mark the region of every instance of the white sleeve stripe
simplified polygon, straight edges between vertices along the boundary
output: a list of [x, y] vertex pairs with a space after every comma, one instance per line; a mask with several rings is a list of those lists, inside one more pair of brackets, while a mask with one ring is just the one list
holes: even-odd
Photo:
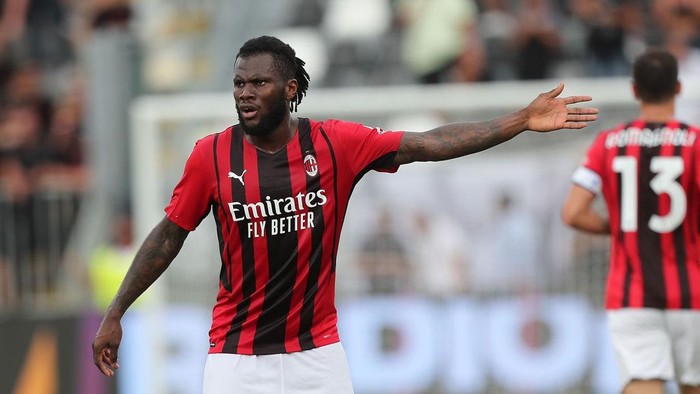
[[572, 178], [572, 182], [596, 194], [600, 193], [602, 188], [602, 180], [599, 174], [588, 168], [581, 166], [573, 173]]

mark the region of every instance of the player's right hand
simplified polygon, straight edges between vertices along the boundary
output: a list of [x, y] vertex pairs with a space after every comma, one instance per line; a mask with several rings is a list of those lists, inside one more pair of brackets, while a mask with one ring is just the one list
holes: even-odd
[[122, 328], [119, 319], [112, 319], [105, 317], [99, 328], [92, 345], [93, 351], [93, 361], [102, 374], [109, 377], [114, 376], [115, 370], [119, 368], [118, 359], [118, 350], [122, 336]]

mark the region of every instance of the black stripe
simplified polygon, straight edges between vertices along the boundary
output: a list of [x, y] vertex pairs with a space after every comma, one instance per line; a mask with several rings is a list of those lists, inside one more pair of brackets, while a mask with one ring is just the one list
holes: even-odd
[[[625, 272], [624, 285], [622, 305], [624, 307], [630, 307], [630, 291], [632, 278], [632, 274], [633, 270], [632, 268], [630, 259], [626, 256], [626, 268]], [[622, 239], [620, 245], [624, 245], [624, 234], [621, 230], [618, 237]]]
[[[683, 224], [673, 231], [673, 235], [677, 267], [681, 298], [681, 308], [687, 309], [691, 309], [691, 296], [689, 279], [687, 267], [686, 242], [684, 233], [685, 223], [685, 218]], [[674, 155], [682, 158], [682, 146], [675, 146]], [[687, 125], [681, 125], [682, 130], [687, 130]]]
[[[256, 285], [255, 276], [255, 261], [253, 241], [246, 236], [246, 232], [247, 220], [242, 220], [237, 222], [241, 244], [242, 266], [243, 278], [231, 278], [231, 281], [236, 280], [242, 280], [242, 289], [243, 295], [242, 300], [237, 306], [236, 313], [232, 320], [231, 325], [226, 337], [226, 342], [223, 348], [223, 353], [237, 353], [241, 332], [241, 328], [247, 317], [250, 305], [251, 297], [255, 290]], [[243, 155], [243, 134], [241, 128], [237, 125], [232, 130], [230, 154], [230, 165], [231, 171], [237, 174], [241, 174], [244, 170]], [[230, 178], [230, 185], [232, 189], [232, 195], [234, 200], [243, 204], [246, 203], [245, 189], [241, 182], [234, 178]], [[232, 261], [231, 265], [239, 262]]]
[[662, 264], [661, 243], [660, 235], [649, 228], [649, 222], [652, 216], [658, 212], [659, 196], [650, 186], [651, 180], [656, 174], [652, 172], [650, 164], [652, 159], [660, 154], [661, 146], [647, 147], [641, 146], [638, 161], [638, 217], [637, 242], [642, 274], [643, 288], [643, 306], [651, 308], [666, 308], [666, 297], [664, 276]]
[[[314, 226], [312, 230], [312, 235], [311, 254], [309, 258], [309, 269], [302, 308], [300, 315], [300, 320], [298, 336], [300, 344], [302, 350], [310, 349], [315, 347], [312, 336], [311, 328], [313, 323], [315, 299], [319, 286], [319, 281], [322, 264], [323, 250], [323, 236], [325, 228], [325, 221], [323, 207], [319, 205], [312, 210], [314, 214]], [[309, 120], [304, 118], [300, 118], [299, 126], [300, 138], [300, 146], [302, 157], [302, 161], [308, 154], [317, 157], [311, 137], [311, 130]], [[319, 191], [321, 187], [320, 180], [320, 174], [315, 176], [306, 175], [306, 187], [307, 193], [315, 193]], [[328, 142], [328, 146], [331, 153], [334, 175], [333, 179], [334, 185], [336, 180], [335, 175], [336, 164], [332, 146]], [[337, 194], [333, 201], [337, 202]]]
[[[292, 300], [292, 295], [296, 277], [298, 253], [298, 240], [296, 231], [289, 231], [287, 218], [294, 219], [295, 214], [281, 213], [266, 217], [266, 230], [269, 278], [265, 287], [265, 296], [261, 313], [258, 319], [254, 342], [254, 353], [259, 354], [284, 353], [285, 349], [286, 324]], [[265, 204], [269, 195], [270, 201], [287, 198], [293, 195], [287, 150], [283, 149], [273, 155], [263, 154], [258, 155], [258, 167], [261, 201]], [[273, 231], [275, 225], [278, 231]]]
[[[219, 277], [223, 287], [228, 291], [231, 292], [231, 284], [227, 268], [226, 259], [230, 261], [231, 257], [230, 254], [225, 254], [224, 247], [225, 245], [221, 222], [217, 212], [219, 210], [214, 207], [213, 214], [215, 220], [219, 249], [221, 260], [221, 267]], [[217, 151], [219, 134], [215, 134], [213, 142], [213, 162], [218, 195], [218, 201], [222, 202], [221, 191], [218, 163], [218, 155]], [[225, 216], [227, 221], [227, 226], [229, 225], [228, 220], [228, 216]]]

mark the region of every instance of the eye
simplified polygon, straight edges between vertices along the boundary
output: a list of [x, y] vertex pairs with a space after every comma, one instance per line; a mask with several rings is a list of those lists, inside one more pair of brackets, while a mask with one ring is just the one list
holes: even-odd
[[243, 82], [238, 80], [234, 80], [233, 85], [234, 83], [234, 87], [239, 88], [243, 87], [244, 83]]
[[256, 80], [255, 82], [256, 86], [264, 86], [267, 82], [263, 80]]

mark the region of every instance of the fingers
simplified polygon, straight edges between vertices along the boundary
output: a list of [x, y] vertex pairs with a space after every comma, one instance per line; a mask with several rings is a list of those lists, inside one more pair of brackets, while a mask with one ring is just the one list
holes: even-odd
[[[597, 121], [598, 117], [597, 115], [599, 111], [597, 108], [587, 108], [567, 107], [567, 112], [566, 121], [564, 124], [563, 128], [572, 129], [580, 129], [586, 127], [589, 122]], [[577, 96], [580, 98], [586, 98], [586, 96]]]
[[581, 129], [586, 127], [589, 123], [587, 122], [572, 122], [566, 121], [568, 122], [565, 122], [562, 128], [567, 129]]
[[546, 95], [552, 97], [556, 97], [563, 92], [564, 87], [564, 83], [562, 82], [560, 82], [558, 86], [546, 93]]
[[108, 377], [110, 377], [114, 376], [114, 371], [108, 368], [105, 364], [101, 363], [97, 363], [99, 364], [96, 364], [100, 372], [104, 375]]
[[97, 351], [93, 344], [93, 359], [94, 363], [103, 375], [110, 377], [114, 376], [115, 372], [114, 370], [119, 368], [117, 356], [117, 352], [107, 347], [102, 348], [101, 350]]
[[567, 117], [566, 121], [570, 121], [579, 122], [583, 121], [587, 122], [591, 122], [597, 120], [598, 116], [594, 114], [582, 115], [578, 115], [569, 114]]
[[103, 375], [110, 377], [114, 376], [114, 371], [111, 367], [111, 362], [108, 357], [106, 353], [109, 350], [105, 349], [98, 355], [94, 362], [97, 367]]
[[115, 369], [119, 367], [118, 362], [118, 347], [109, 347], [111, 348], [107, 350], [107, 354], [109, 358], [110, 364]]
[[563, 98], [564, 101], [567, 105], [582, 102], [592, 101], [592, 97], [590, 96], [580, 95], [582, 96], [571, 96]]
[[596, 108], [587, 108], [569, 107], [571, 108], [567, 108], [567, 114], [572, 115], [595, 114], [599, 114], [599, 110]]
[[[569, 113], [563, 126], [563, 128], [570, 129], [581, 129], [587, 126], [591, 122], [597, 120], [597, 110], [593, 113], [587, 113], [583, 111], [579, 114]], [[585, 108], [581, 110], [586, 110]]]

